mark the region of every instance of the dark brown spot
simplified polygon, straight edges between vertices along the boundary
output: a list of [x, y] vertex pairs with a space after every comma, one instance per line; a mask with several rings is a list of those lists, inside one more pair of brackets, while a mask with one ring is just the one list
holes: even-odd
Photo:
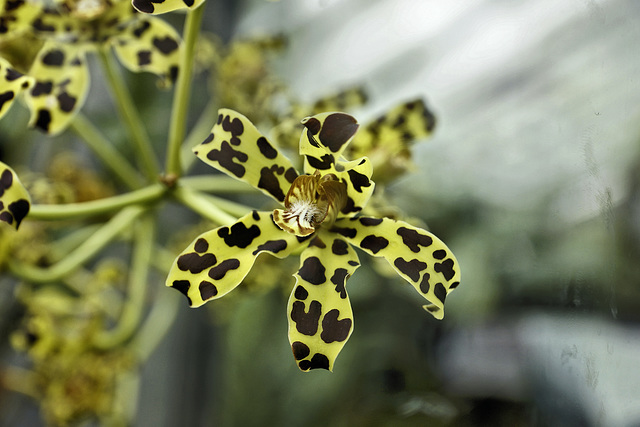
[[185, 254], [179, 257], [177, 261], [177, 265], [180, 270], [184, 271], [188, 271], [193, 274], [197, 274], [212, 266], [216, 264], [217, 260], [214, 254], [210, 253], [206, 253], [202, 255], [193, 252], [191, 253]]
[[308, 291], [301, 285], [297, 285], [294, 292], [294, 297], [299, 300], [304, 300], [309, 296]]
[[[141, 20], [140, 25], [136, 28], [134, 29], [133, 33], [136, 38], [140, 38], [150, 27], [151, 25], [149, 21], [145, 20]], [[134, 7], [136, 2], [137, 1], [134, 1]]]
[[310, 156], [306, 156], [309, 165], [316, 169], [323, 170], [329, 169], [335, 161], [333, 155], [325, 154], [320, 159]]
[[344, 255], [348, 254], [348, 244], [343, 240], [339, 239], [335, 239], [333, 242], [332, 247], [331, 249], [333, 254], [338, 255]]
[[166, 36], [163, 38], [154, 37], [152, 41], [153, 44], [162, 54], [167, 55], [178, 49], [178, 44], [176, 40], [169, 36]]
[[242, 122], [239, 118], [235, 118], [232, 120], [230, 120], [230, 115], [223, 118], [222, 125], [224, 131], [230, 132], [234, 136], [238, 136], [243, 134], [244, 130], [244, 126]]
[[202, 281], [199, 286], [199, 289], [201, 297], [203, 301], [206, 301], [214, 297], [218, 294], [218, 291], [216, 286], [210, 282], [206, 281]]
[[207, 241], [203, 238], [199, 238], [195, 243], [194, 246], [194, 250], [199, 253], [202, 253], [207, 251], [209, 247], [209, 245]]
[[296, 360], [300, 360], [305, 358], [310, 354], [310, 350], [308, 346], [300, 341], [295, 341], [297, 342], [292, 343], [292, 349], [294, 357]]
[[312, 135], [316, 135], [320, 130], [321, 128], [321, 124], [319, 120], [315, 118], [309, 118], [304, 124], [304, 125]]
[[256, 255], [262, 251], [267, 251], [272, 253], [276, 253], [281, 251], [287, 248], [287, 242], [283, 239], [277, 240], [270, 240], [258, 246], [251, 254]]
[[437, 283], [434, 287], [434, 294], [444, 305], [446, 297], [447, 293], [446, 289], [442, 283]]
[[74, 109], [77, 99], [76, 97], [71, 96], [66, 92], [61, 92], [57, 97], [59, 104], [61, 110], [68, 113], [72, 111]]
[[278, 151], [274, 148], [264, 136], [261, 136], [257, 141], [257, 145], [260, 151], [266, 158], [270, 159], [274, 159], [278, 156]]
[[207, 158], [213, 161], [217, 161], [220, 165], [222, 167], [230, 172], [237, 177], [243, 177], [246, 171], [244, 166], [234, 162], [234, 158], [243, 163], [248, 160], [247, 154], [233, 149], [227, 141], [223, 141], [220, 147], [220, 150], [216, 149], [211, 150], [207, 155]]
[[401, 257], [395, 258], [394, 264], [398, 270], [408, 276], [412, 281], [417, 282], [420, 278], [420, 272], [427, 268], [427, 264], [416, 259], [413, 259], [408, 262]]
[[439, 260], [443, 259], [447, 256], [447, 252], [445, 250], [441, 249], [434, 251], [432, 255], [433, 255], [433, 257]]
[[9, 101], [13, 99], [14, 97], [15, 96], [13, 91], [10, 90], [0, 94], [0, 112], [2, 109], [4, 104]]
[[227, 259], [223, 261], [219, 264], [209, 270], [208, 274], [211, 279], [216, 280], [220, 280], [224, 278], [228, 271], [236, 269], [240, 266], [240, 261], [235, 258], [230, 258], [232, 259]]
[[419, 286], [420, 289], [422, 293], [426, 294], [429, 292], [430, 286], [429, 280], [430, 278], [430, 274], [428, 273], [424, 273], [423, 277]]
[[273, 164], [270, 168], [266, 167], [263, 167], [260, 172], [260, 179], [257, 185], [257, 187], [265, 190], [274, 197], [277, 201], [283, 202], [285, 198], [285, 195], [283, 191], [280, 187], [280, 183], [276, 175], [276, 174], [281, 175], [284, 173], [284, 169]]
[[138, 65], [142, 67], [143, 66], [151, 64], [151, 56], [152, 52], [149, 50], [142, 50], [137, 53]]
[[357, 232], [358, 231], [354, 228], [344, 227], [334, 227], [330, 229], [330, 231], [335, 232], [339, 234], [348, 238], [353, 238], [356, 236]]
[[227, 246], [231, 247], [236, 246], [240, 248], [247, 248], [253, 241], [256, 238], [261, 234], [260, 228], [254, 224], [247, 228], [245, 224], [241, 222], [237, 222], [230, 227], [223, 227], [218, 230], [218, 236], [222, 238]]
[[359, 126], [356, 121], [352, 116], [342, 113], [335, 113], [326, 117], [319, 134], [319, 138], [321, 143], [335, 153], [341, 150], [343, 146], [356, 132]]
[[366, 249], [370, 251], [374, 254], [377, 254], [381, 250], [385, 248], [389, 245], [389, 241], [384, 237], [372, 235], [368, 235], [361, 241], [360, 246], [361, 248]]
[[154, 9], [154, 6], [151, 0], [133, 0], [132, 4], [135, 8], [144, 13], [153, 13]]
[[298, 275], [304, 280], [310, 283], [315, 285], [319, 285], [323, 284], [326, 280], [325, 274], [326, 270], [324, 266], [318, 257], [312, 256], [313, 257], [306, 258], [303, 263], [298, 272]]
[[343, 268], [337, 268], [334, 273], [330, 280], [335, 285], [335, 289], [337, 293], [339, 293], [341, 299], [345, 299], [347, 296], [346, 289], [345, 284], [346, 286], [346, 281], [349, 275], [347, 270]]
[[208, 134], [210, 135], [200, 144], [207, 144], [213, 141], [214, 137], [214, 134], [212, 133]]
[[326, 355], [319, 353], [315, 353], [311, 360], [303, 360], [299, 362], [299, 368], [305, 371], [312, 369], [324, 369], [329, 370], [329, 361]]
[[367, 176], [356, 171], [352, 169], [347, 172], [354, 189], [358, 192], [362, 194], [362, 187], [371, 187], [371, 182]]
[[375, 226], [381, 224], [383, 221], [383, 219], [379, 218], [364, 217], [360, 217], [359, 220], [362, 225], [367, 226]]
[[455, 274], [454, 268], [454, 264], [453, 260], [449, 258], [441, 263], [436, 263], [434, 266], [434, 270], [443, 274], [443, 275], [447, 281], [451, 280]]
[[398, 227], [397, 234], [401, 236], [404, 244], [408, 247], [415, 253], [420, 251], [420, 246], [426, 247], [430, 246], [433, 242], [431, 237], [420, 233], [415, 230], [404, 227]]
[[290, 314], [292, 321], [294, 321], [298, 332], [305, 335], [312, 336], [316, 334], [318, 329], [322, 306], [320, 302], [314, 300], [310, 303], [308, 312], [305, 311], [305, 303], [300, 301], [295, 301], [292, 306], [292, 310]]
[[325, 343], [337, 342], [341, 342], [347, 339], [352, 325], [352, 320], [349, 318], [338, 320], [340, 313], [338, 309], [333, 309], [327, 312], [322, 321], [322, 329], [321, 338]]
[[284, 176], [285, 176], [285, 178], [289, 183], [293, 183], [294, 181], [298, 176], [298, 174], [296, 170], [292, 167], [291, 167], [287, 169]]
[[48, 66], [61, 66], [64, 62], [65, 56], [63, 51], [56, 49], [52, 49], [44, 55], [42, 59], [42, 63]]
[[41, 131], [48, 132], [51, 121], [51, 114], [48, 110], [44, 109], [40, 109], [37, 114], [37, 118], [35, 123], [35, 127], [41, 130]]
[[41, 82], [42, 81], [37, 81], [31, 90], [31, 95], [35, 97], [43, 95], [46, 95], [51, 93], [53, 88], [53, 82], [51, 81]]
[[16, 228], [18, 228], [21, 222], [27, 215], [30, 209], [30, 205], [28, 201], [24, 199], [20, 199], [8, 205], [8, 209], [11, 213], [16, 223]]

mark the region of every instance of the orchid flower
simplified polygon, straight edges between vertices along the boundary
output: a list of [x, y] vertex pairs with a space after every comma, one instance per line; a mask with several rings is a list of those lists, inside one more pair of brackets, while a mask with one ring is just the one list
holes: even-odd
[[232, 225], [217, 228], [198, 236], [174, 261], [166, 283], [186, 295], [191, 308], [222, 297], [240, 284], [251, 269], [257, 256], [266, 252], [281, 259], [300, 252], [300, 265], [288, 304], [289, 338], [294, 357], [301, 371], [319, 368], [332, 370], [336, 358], [353, 331], [353, 315], [346, 288], [346, 281], [361, 264], [354, 246], [375, 257], [382, 257], [429, 302], [423, 307], [437, 319], [443, 319], [445, 297], [460, 283], [460, 270], [455, 257], [443, 242], [431, 233], [402, 221], [358, 215], [373, 193], [372, 167], [368, 157], [346, 162], [341, 155], [360, 127], [353, 117], [344, 113], [323, 113], [304, 119], [299, 151], [304, 158], [304, 174], [299, 174], [290, 161], [244, 116], [232, 110], [220, 109], [217, 122], [206, 139], [193, 149], [196, 156], [208, 164], [256, 188], [284, 206], [272, 211], [252, 211]]

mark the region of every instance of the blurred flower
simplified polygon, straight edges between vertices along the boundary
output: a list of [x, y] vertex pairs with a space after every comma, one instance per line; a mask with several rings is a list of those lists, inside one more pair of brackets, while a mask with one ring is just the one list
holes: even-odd
[[193, 10], [200, 6], [205, 0], [133, 0], [132, 3], [137, 10], [144, 13], [153, 14], [161, 14], [177, 10], [187, 9], [188, 10]]
[[11, 338], [14, 348], [27, 353], [32, 365], [30, 369], [34, 376], [36, 389], [31, 393], [39, 399], [44, 417], [50, 425], [65, 425], [98, 417], [111, 416], [115, 413], [117, 387], [120, 376], [134, 368], [134, 358], [125, 348], [119, 347], [100, 351], [91, 345], [95, 335], [101, 332], [109, 320], [106, 305], [114, 301], [108, 296], [124, 278], [124, 271], [119, 264], [106, 260], [99, 264], [86, 282], [81, 297], [74, 296], [54, 286], [34, 287], [23, 285], [18, 292], [18, 297], [26, 309], [21, 328], [14, 332]]
[[[161, 19], [138, 14], [127, 0], [57, 0], [52, 8], [41, 2], [22, 1], [18, 2], [4, 0], [0, 2], [0, 55], [5, 56], [7, 51], [16, 62], [28, 64], [28, 75], [34, 79], [31, 89], [24, 92], [26, 101], [31, 113], [30, 125], [50, 134], [57, 134], [66, 128], [85, 101], [89, 88], [89, 73], [86, 61], [86, 53], [97, 48], [112, 47], [123, 65], [135, 72], [146, 71], [159, 75], [165, 85], [175, 80], [178, 70], [180, 39], [176, 31]], [[45, 42], [33, 58], [20, 57], [20, 52], [30, 57], [30, 50], [16, 49], [26, 39], [28, 44], [33, 43], [33, 36]], [[0, 82], [0, 94], [11, 90], [15, 83], [4, 78]]]
[[296, 284], [288, 302], [289, 338], [295, 358], [301, 370], [320, 368], [332, 370], [335, 359], [353, 330], [353, 316], [346, 289], [346, 281], [361, 263], [351, 244], [376, 257], [382, 257], [430, 303], [424, 308], [441, 320], [446, 294], [459, 285], [460, 271], [454, 256], [438, 238], [426, 231], [394, 219], [357, 216], [367, 204], [374, 188], [371, 163], [367, 157], [345, 162], [340, 158], [359, 127], [353, 117], [343, 113], [323, 113], [305, 119], [299, 150], [304, 159], [304, 175], [299, 175], [293, 166], [255, 127], [246, 117], [232, 110], [222, 109], [209, 137], [193, 151], [201, 160], [233, 177], [244, 181], [283, 204], [285, 208], [267, 212], [253, 211], [230, 226], [220, 227], [199, 236], [175, 259], [166, 283], [184, 294], [193, 308], [210, 300], [222, 297], [241, 283], [260, 253], [265, 252], [280, 258], [300, 252], [300, 267], [296, 275]]

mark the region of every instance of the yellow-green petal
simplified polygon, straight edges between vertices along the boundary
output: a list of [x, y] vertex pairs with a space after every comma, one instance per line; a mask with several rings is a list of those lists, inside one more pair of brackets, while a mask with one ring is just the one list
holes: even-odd
[[133, 0], [132, 3], [137, 10], [144, 13], [153, 14], [161, 14], [181, 9], [185, 9], [192, 10], [200, 6], [205, 0]]
[[274, 224], [270, 212], [253, 211], [232, 225], [220, 227], [198, 236], [174, 261], [165, 284], [176, 289], [186, 296], [191, 307], [198, 307], [210, 300], [220, 298], [238, 286], [249, 272], [259, 254], [265, 252], [280, 258], [284, 258], [300, 247], [304, 240], [283, 231]]
[[206, 163], [234, 178], [244, 181], [283, 204], [287, 192], [298, 174], [288, 158], [281, 154], [274, 145], [269, 142], [245, 116], [235, 111], [227, 109], [219, 109], [217, 122], [213, 127], [209, 136], [199, 145], [193, 148], [195, 155]]
[[447, 294], [457, 287], [460, 282], [460, 267], [454, 255], [444, 243], [433, 234], [402, 221], [398, 221], [386, 218], [359, 217], [350, 219], [342, 219], [337, 221], [331, 230], [337, 233], [350, 243], [359, 247], [372, 256], [383, 257], [389, 262], [399, 275], [409, 282], [430, 304], [423, 307], [436, 318], [441, 320], [444, 315], [444, 304]]
[[161, 77], [164, 85], [172, 84], [177, 77], [181, 49], [182, 49], [180, 37], [173, 27], [161, 19], [152, 17], [141, 17], [133, 23], [127, 26], [125, 30], [111, 39], [112, 45], [121, 62], [130, 70], [136, 72], [151, 72]]
[[0, 222], [4, 222], [17, 229], [22, 221], [29, 212], [31, 203], [29, 195], [16, 174], [8, 165], [0, 162]]
[[358, 257], [354, 249], [339, 236], [328, 233], [320, 233], [303, 252], [300, 259], [300, 267], [296, 275], [296, 284], [289, 299], [287, 308], [289, 327], [289, 339], [295, 360], [302, 371], [321, 368], [332, 371], [335, 360], [353, 331], [353, 315], [346, 288], [346, 281], [359, 265]]
[[25, 92], [25, 100], [31, 112], [31, 119], [29, 125], [37, 128], [49, 134], [53, 135], [61, 132], [69, 125], [74, 116], [84, 103], [89, 89], [89, 74], [84, 51], [77, 46], [70, 45], [48, 41], [39, 53], [29, 73], [36, 81], [29, 91]]
[[2, 58], [0, 58], [0, 118], [2, 118], [9, 110], [13, 102], [21, 92], [33, 84], [33, 78], [22, 74], [12, 67], [10, 63]]

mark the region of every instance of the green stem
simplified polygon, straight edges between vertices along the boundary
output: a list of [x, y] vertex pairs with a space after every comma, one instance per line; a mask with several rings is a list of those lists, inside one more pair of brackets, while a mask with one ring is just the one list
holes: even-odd
[[111, 53], [106, 49], [99, 49], [99, 55], [107, 75], [107, 79], [115, 95], [115, 100], [122, 120], [126, 123], [129, 134], [137, 149], [141, 159], [144, 172], [148, 179], [155, 181], [159, 174], [159, 169], [152, 145], [137, 108], [136, 108], [122, 76], [114, 63]]
[[223, 210], [201, 193], [184, 186], [177, 187], [173, 194], [183, 204], [204, 217], [220, 225], [230, 224], [235, 222], [237, 218], [230, 215]]
[[155, 232], [155, 219], [148, 215], [141, 219], [138, 226], [134, 230], [134, 244], [129, 281], [129, 292], [117, 325], [111, 329], [103, 331], [95, 336], [93, 344], [100, 349], [107, 349], [115, 347], [129, 340], [138, 327], [142, 317], [147, 289], [149, 270], [149, 265], [153, 255]]
[[206, 194], [202, 194], [202, 198], [207, 200], [225, 212], [232, 215], [236, 217], [241, 217], [245, 215], [250, 212], [253, 208], [248, 206], [225, 199], [210, 195]]
[[144, 208], [139, 206], [130, 206], [120, 211], [92, 235], [73, 251], [60, 261], [49, 267], [43, 268], [21, 263], [21, 262], [14, 260], [8, 263], [8, 267], [11, 272], [21, 278], [33, 282], [51, 282], [59, 280], [66, 275], [70, 273], [97, 254], [110, 242], [127, 227], [144, 211]]
[[205, 4], [204, 4], [187, 14], [183, 34], [183, 48], [181, 54], [179, 71], [174, 94], [170, 127], [167, 148], [166, 169], [166, 173], [177, 177], [181, 175], [181, 147], [185, 133], [186, 123], [186, 119], [189, 103], [189, 97], [191, 86], [194, 51], [199, 32]]
[[32, 205], [29, 213], [28, 218], [32, 220], [65, 220], [108, 213], [115, 210], [134, 204], [147, 204], [160, 198], [168, 188], [161, 184], [154, 184], [144, 188], [120, 195], [92, 201], [78, 203], [74, 203], [55, 205], [44, 205], [38, 204]]
[[126, 157], [116, 150], [110, 142], [106, 138], [82, 113], [78, 113], [71, 124], [72, 129], [83, 139], [87, 146], [92, 149], [115, 174], [121, 181], [131, 189], [141, 188], [141, 177], [135, 169], [131, 165]]
[[226, 175], [197, 175], [193, 176], [183, 177], [180, 182], [184, 185], [194, 190], [209, 192], [213, 192], [219, 194], [240, 194], [253, 193], [258, 194], [257, 190], [245, 182], [232, 178]]
[[[137, 356], [139, 361], [144, 362], [152, 354], [164, 337], [173, 323], [177, 315], [180, 302], [183, 302], [184, 298], [176, 292], [170, 289], [158, 289], [159, 294], [153, 304], [151, 310], [140, 328], [138, 333], [134, 336], [131, 342], [131, 347]], [[165, 265], [165, 275], [168, 271], [168, 267], [172, 264], [172, 258], [169, 263]]]
[[217, 116], [218, 104], [214, 98], [212, 98], [205, 107], [198, 120], [187, 136], [181, 150], [181, 161], [182, 169], [185, 171], [189, 170], [193, 165], [197, 158], [193, 153], [193, 147], [201, 143], [209, 135], [210, 131], [214, 124]]

